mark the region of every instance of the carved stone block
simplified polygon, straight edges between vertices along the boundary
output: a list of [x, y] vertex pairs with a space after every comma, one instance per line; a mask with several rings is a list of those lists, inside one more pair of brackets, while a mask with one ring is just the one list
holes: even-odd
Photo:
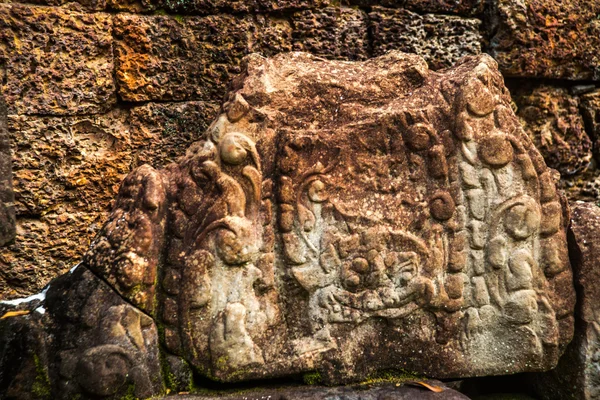
[[[541, 178], [550, 171], [510, 110], [510, 98], [494, 61], [486, 56], [466, 58], [454, 68], [442, 73], [431, 72], [420, 57], [394, 53], [361, 63], [327, 61], [299, 52], [267, 59], [253, 54], [246, 59], [244, 73], [236, 80], [219, 117], [207, 131], [206, 138], [189, 149], [185, 158], [162, 171], [143, 166], [125, 180], [112, 215], [86, 256], [84, 262], [134, 304], [159, 319], [172, 331], [169, 350], [187, 359], [199, 372], [221, 380], [238, 380], [320, 369], [332, 383], [361, 378], [378, 368], [401, 367], [438, 377], [482, 375], [547, 369], [555, 365], [572, 332], [573, 289], [567, 257], [562, 200], [554, 189], [554, 181]], [[541, 251], [548, 242], [557, 250], [551, 257]], [[173, 303], [178, 304], [177, 322], [172, 316]]]
[[465, 58], [452, 69], [433, 73], [421, 57], [392, 51], [384, 56], [363, 62], [329, 61], [304, 53], [283, 54], [267, 59], [255, 54], [247, 57], [216, 120], [179, 161], [159, 171], [145, 164], [130, 174], [122, 184], [111, 215], [81, 263], [161, 327], [160, 339], [165, 351], [188, 362], [197, 374], [222, 381], [237, 381], [293, 375], [318, 370], [326, 383], [356, 382], [381, 369], [401, 368], [438, 378], [475, 376], [547, 370], [555, 366], [573, 332], [574, 293], [564, 234], [569, 212], [545, 164], [510, 108], [510, 98], [494, 61], [487, 55]]
[[7, 125], [7, 121], [6, 106], [0, 94], [0, 247], [14, 239], [15, 233], [15, 222], [14, 199], [12, 179], [12, 170], [11, 153]]

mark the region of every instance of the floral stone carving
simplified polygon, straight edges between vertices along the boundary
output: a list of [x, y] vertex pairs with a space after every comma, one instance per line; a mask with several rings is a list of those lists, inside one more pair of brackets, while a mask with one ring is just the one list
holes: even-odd
[[327, 61], [304, 53], [290, 53], [267, 59], [257, 55], [246, 57], [243, 74], [234, 80], [221, 114], [207, 131], [204, 140], [193, 145], [179, 162], [159, 171], [143, 165], [124, 180], [111, 216], [85, 256], [81, 267], [90, 271], [157, 324], [165, 354], [185, 360], [199, 374], [224, 382], [291, 375], [318, 370], [329, 384], [360, 380], [379, 369], [402, 368], [439, 378], [474, 376], [552, 369], [573, 334], [574, 293], [565, 237], [568, 209], [555, 187], [556, 173], [547, 167], [510, 108], [510, 98], [494, 61], [488, 56], [467, 57], [451, 69], [433, 73], [421, 57], [392, 52], [364, 62]]

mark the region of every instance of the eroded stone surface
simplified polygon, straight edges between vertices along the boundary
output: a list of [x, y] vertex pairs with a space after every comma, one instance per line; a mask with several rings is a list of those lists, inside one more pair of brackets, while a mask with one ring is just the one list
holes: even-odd
[[480, 20], [473, 18], [462, 18], [451, 16], [428, 14], [422, 15], [406, 10], [375, 7], [369, 14], [369, 21], [373, 39], [373, 55], [381, 55], [390, 50], [398, 50], [417, 54], [423, 57], [433, 69], [438, 69], [453, 66], [462, 56], [480, 54], [482, 38], [479, 32]]
[[14, 199], [12, 184], [12, 160], [7, 125], [6, 104], [0, 94], [0, 247], [14, 239], [15, 233], [15, 222]]
[[539, 396], [543, 399], [578, 399], [591, 400], [600, 398], [600, 307], [598, 303], [600, 296], [600, 270], [598, 266], [598, 259], [600, 255], [600, 208], [594, 203], [577, 202], [572, 204], [572, 221], [569, 236], [569, 244], [576, 286], [578, 290], [578, 301], [576, 313], [576, 327], [574, 339], [567, 348], [556, 369], [545, 374], [536, 375], [534, 382]]
[[222, 14], [204, 17], [186, 17], [175, 19], [165, 16], [151, 16], [119, 15], [115, 17], [114, 30], [117, 39], [116, 44], [117, 68], [116, 76], [119, 84], [119, 93], [124, 100], [133, 101], [164, 100], [220, 100], [232, 76], [238, 73], [240, 60], [251, 51], [263, 51], [267, 54], [291, 50], [291, 29], [288, 22], [259, 16], [235, 16]]
[[[26, 317], [5, 320], [0, 328], [5, 333], [0, 354], [4, 371], [0, 376], [2, 387], [7, 398], [70, 399], [74, 397], [119, 399], [126, 395], [136, 398], [146, 398], [165, 390], [159, 356], [158, 333], [153, 320], [126, 302], [105, 283], [82, 266], [60, 277], [44, 292], [45, 298], [42, 303], [35, 301]], [[9, 340], [14, 332], [20, 333], [18, 339]], [[7, 306], [0, 304], [0, 311], [8, 310]]]
[[379, 6], [395, 8], [404, 8], [418, 12], [447, 14], [472, 15], [482, 13], [484, 9], [484, 2], [480, 0], [349, 0], [350, 4], [362, 6]]
[[150, 103], [124, 110], [118, 109], [109, 113], [91, 116], [48, 117], [14, 116], [9, 117], [9, 127], [14, 153], [21, 155], [13, 161], [15, 184], [18, 239], [0, 250], [0, 298], [13, 298], [39, 291], [51, 278], [69, 269], [87, 249], [91, 240], [105, 221], [121, 181], [131, 169], [146, 163], [158, 168], [176, 160], [189, 145], [200, 138], [218, 111], [218, 105], [202, 102], [183, 102], [174, 104]]
[[510, 76], [576, 79], [600, 79], [600, 57], [597, 50], [600, 45], [600, 20], [596, 17], [600, 12], [600, 0], [579, 0], [566, 2], [559, 0], [532, 0], [525, 2], [510, 0], [498, 0], [493, 2], [494, 8], [491, 12], [492, 20], [488, 26], [494, 34], [490, 42], [490, 52], [498, 62], [502, 72]]
[[[80, 268], [89, 269], [160, 326], [160, 339], [168, 355], [188, 362], [198, 374], [225, 382], [294, 375], [317, 370], [327, 384], [361, 380], [380, 369], [400, 368], [435, 377], [462, 377], [552, 369], [572, 335], [574, 295], [565, 237], [568, 209], [555, 187], [554, 176], [510, 110], [510, 98], [494, 61], [488, 56], [468, 57], [454, 68], [438, 73], [429, 70], [421, 57], [395, 52], [364, 62], [329, 61], [303, 53], [279, 55], [269, 59], [253, 54], [246, 59], [243, 74], [234, 80], [221, 113], [198, 142], [178, 162], [160, 170], [144, 164], [124, 180], [109, 220], [94, 240]], [[84, 354], [105, 343], [85, 342], [76, 353]], [[60, 304], [46, 304], [57, 314]], [[65, 303], [75, 295], [64, 292]]]
[[0, 61], [4, 66], [2, 89], [8, 108], [9, 114], [44, 114], [48, 115], [89, 114], [107, 111], [116, 100], [113, 76], [112, 23], [110, 15], [101, 13], [89, 14], [55, 8], [3, 3], [0, 7]]
[[255, 55], [247, 60], [246, 74], [236, 80], [221, 115], [208, 130], [206, 140], [193, 145], [181, 162], [161, 172], [144, 166], [126, 178], [110, 220], [93, 243], [84, 262], [129, 300], [163, 322], [167, 349], [188, 359], [202, 373], [227, 381], [278, 375], [318, 368], [333, 382], [361, 378], [374, 369], [397, 366], [439, 377], [527, 371], [552, 367], [572, 333], [573, 290], [566, 251], [562, 200], [555, 190], [554, 177], [512, 113], [508, 94], [490, 57], [471, 58], [445, 74], [430, 72], [421, 58], [395, 53], [362, 63], [328, 62], [299, 53], [267, 60]]
[[367, 17], [363, 10], [343, 7], [330, 7], [324, 9], [303, 11], [294, 14], [292, 18], [294, 26], [294, 50], [310, 52], [314, 54], [328, 57], [355, 60], [360, 60], [368, 58], [368, 48]]
[[584, 121], [579, 112], [580, 102], [578, 97], [570, 95], [567, 89], [548, 85], [525, 84], [520, 79], [510, 85], [512, 96], [518, 108], [517, 115], [526, 132], [542, 154], [548, 166], [556, 169], [565, 176], [569, 176], [586, 169], [592, 158], [592, 144], [584, 126]]
[[581, 104], [582, 116], [584, 120], [587, 131], [593, 144], [593, 149], [595, 158], [600, 161], [600, 89], [593, 92], [586, 94], [581, 97]]
[[320, 400], [324, 399], [333, 400], [467, 400], [468, 397], [446, 386], [442, 382], [429, 380], [424, 382], [443, 390], [437, 393], [417, 384], [406, 384], [401, 386], [392, 384], [372, 385], [365, 387], [339, 387], [335, 388], [323, 387], [302, 387], [280, 388], [244, 391], [244, 394], [196, 395], [179, 395], [176, 399], [185, 400], [215, 400], [219, 399], [228, 400], [266, 399], [273, 400]]

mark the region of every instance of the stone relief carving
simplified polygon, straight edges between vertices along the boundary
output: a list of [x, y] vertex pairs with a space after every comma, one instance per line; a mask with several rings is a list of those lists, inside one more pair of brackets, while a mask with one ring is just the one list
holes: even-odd
[[[345, 355], [352, 334], [385, 322], [396, 337], [404, 337], [411, 329], [420, 337], [400, 340], [402, 344], [432, 342], [432, 355], [451, 347], [463, 355], [455, 370], [459, 376], [473, 369], [506, 371], [505, 363], [490, 360], [494, 357], [515, 359], [514, 371], [541, 368], [554, 363], [569, 333], [572, 292], [558, 303], [551, 279], [570, 280], [565, 246], [563, 206], [553, 184], [555, 179], [509, 109], [508, 94], [492, 60], [486, 57], [466, 60], [449, 75], [435, 74], [419, 64], [397, 74], [410, 77], [403, 96], [395, 92], [371, 107], [368, 96], [348, 100], [346, 112], [341, 90], [333, 110], [319, 110], [313, 99], [290, 101], [298, 108], [290, 108], [283, 98], [300, 91], [301, 85], [279, 75], [290, 67], [250, 57], [247, 76], [241, 78], [204, 140], [193, 146], [182, 161], [162, 172], [141, 169], [127, 179], [138, 184], [131, 190], [125, 182], [122, 197], [139, 199], [146, 207], [123, 212], [128, 216], [144, 214], [133, 228], [138, 231], [123, 247], [122, 234], [108, 228], [100, 238], [130, 250], [124, 270], [139, 271], [142, 289], [130, 298], [139, 306], [145, 305], [140, 292], [155, 300], [145, 308], [163, 322], [166, 348], [190, 361], [201, 372], [220, 379], [239, 379], [258, 376], [274, 368], [305, 371], [331, 359], [344, 364], [346, 378], [363, 373], [350, 366], [357, 356]], [[287, 72], [304, 82], [320, 62], [301, 55], [302, 72]], [[95, 246], [85, 260], [92, 270], [103, 273], [97, 264], [112, 265]], [[357, 115], [340, 123], [328, 121], [336, 112]], [[164, 262], [160, 267], [154, 252], [165, 247]], [[159, 281], [146, 289], [145, 275]], [[494, 352], [489, 351], [500, 342], [504, 347]], [[120, 281], [109, 272], [108, 282]], [[432, 366], [423, 371], [441, 374]], [[334, 96], [322, 88], [321, 97]]]
[[[574, 296], [565, 240], [566, 207], [554, 184], [554, 177], [510, 110], [508, 95], [494, 61], [486, 56], [466, 58], [452, 69], [438, 73], [429, 71], [422, 58], [394, 52], [380, 58], [358, 63], [327, 61], [299, 52], [267, 59], [254, 55], [247, 58], [244, 73], [234, 81], [221, 115], [180, 161], [159, 172], [145, 165], [129, 175], [123, 184], [114, 211], [81, 264], [108, 282], [120, 295], [156, 321], [166, 353], [188, 361], [198, 374], [225, 381], [284, 376], [318, 369], [331, 384], [363, 379], [378, 368], [403, 368], [441, 378], [541, 370], [553, 367], [572, 335]], [[94, 358], [94, 346], [83, 357]]]

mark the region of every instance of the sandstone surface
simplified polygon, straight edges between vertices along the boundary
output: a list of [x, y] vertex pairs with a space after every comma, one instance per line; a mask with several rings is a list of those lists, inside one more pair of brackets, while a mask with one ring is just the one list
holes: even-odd
[[439, 392], [434, 392], [414, 382], [409, 382], [400, 386], [400, 384], [379, 384], [354, 387], [299, 387], [246, 390], [241, 394], [231, 394], [223, 393], [212, 395], [189, 395], [177, 396], [177, 400], [247, 400], [251, 399], [286, 400], [320, 400], [324, 399], [331, 400], [467, 400], [468, 397], [446, 386], [442, 382], [429, 380], [423, 382], [436, 388]]
[[[144, 164], [125, 178], [111, 214], [77, 269], [52, 283], [41, 306], [45, 310], [34, 345], [55, 347], [39, 361], [48, 372], [50, 393], [81, 393], [87, 396], [123, 396], [131, 386], [158, 395], [168, 383], [163, 369], [161, 382], [156, 382], [156, 341], [171, 370], [201, 376], [227, 382], [295, 375], [317, 371], [328, 384], [362, 380], [382, 369], [399, 368], [438, 378], [475, 376], [547, 370], [554, 367], [573, 333], [574, 292], [565, 239], [568, 208], [555, 186], [555, 176], [517, 121], [495, 62], [488, 56], [467, 57], [453, 68], [434, 73], [421, 57], [395, 52], [363, 62], [329, 61], [303, 53], [290, 53], [267, 59], [255, 54], [245, 58], [242, 74], [234, 80], [220, 114], [199, 141], [189, 147], [185, 156], [161, 170]], [[32, 380], [31, 367], [21, 368], [6, 386], [12, 390]], [[54, 329], [66, 319], [76, 321], [66, 334]], [[120, 361], [99, 367], [93, 361], [113, 356]], [[41, 317], [15, 317], [23, 324]]]

